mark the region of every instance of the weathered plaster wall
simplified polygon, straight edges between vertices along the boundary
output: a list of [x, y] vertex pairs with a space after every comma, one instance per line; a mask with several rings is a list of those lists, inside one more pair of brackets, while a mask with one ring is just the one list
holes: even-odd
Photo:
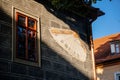
[[[35, 1], [31, 0], [0, 0], [0, 79], [3, 80], [49, 80], [92, 80], [93, 78], [93, 62], [91, 54], [92, 54], [87, 44], [89, 33], [88, 35], [90, 25], [87, 25], [87, 20], [83, 18], [78, 19], [71, 18], [62, 14], [61, 16], [64, 20], [61, 19], [51, 13], [41, 4]], [[17, 63], [12, 60], [12, 54], [14, 49], [12, 47], [13, 44], [12, 39], [13, 36], [12, 31], [12, 29], [13, 31], [15, 26], [12, 25], [13, 22], [11, 21], [15, 21], [13, 16], [14, 9], [12, 8], [15, 8], [22, 11], [22, 12], [27, 13], [34, 16], [38, 17], [40, 20], [40, 33], [41, 41], [40, 45], [41, 55], [41, 67], [37, 67], [23, 64]], [[67, 51], [62, 46], [58, 44], [52, 36], [49, 29], [54, 28], [65, 30], [75, 31], [77, 32], [79, 36], [77, 39], [80, 39], [81, 46], [84, 47], [85, 53], [81, 53], [79, 54], [84, 54], [87, 56], [86, 57], [85, 61], [82, 61], [74, 56], [74, 53]], [[65, 17], [67, 18], [64, 19], [64, 16]]]

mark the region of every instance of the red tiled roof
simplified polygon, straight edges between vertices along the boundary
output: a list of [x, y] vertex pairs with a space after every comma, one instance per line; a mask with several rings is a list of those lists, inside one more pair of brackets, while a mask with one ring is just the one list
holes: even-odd
[[100, 63], [106, 61], [112, 60], [115, 59], [120, 58], [120, 54], [112, 55], [110, 55], [111, 49], [110, 51], [110, 46], [109, 42], [112, 41], [116, 40], [120, 40], [120, 33], [116, 33], [118, 34], [114, 34], [100, 38], [96, 39], [93, 41], [94, 45], [94, 51], [95, 59], [96, 63]]

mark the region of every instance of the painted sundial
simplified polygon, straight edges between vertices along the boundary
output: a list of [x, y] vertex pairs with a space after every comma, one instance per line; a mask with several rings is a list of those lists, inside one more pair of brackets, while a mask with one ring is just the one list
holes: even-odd
[[83, 62], [86, 60], [86, 55], [87, 57], [85, 47], [82, 43], [78, 34], [75, 32], [71, 30], [66, 29], [52, 28], [48, 30], [51, 32], [50, 33], [55, 41], [65, 50], [69, 53], [67, 54], [69, 54]]

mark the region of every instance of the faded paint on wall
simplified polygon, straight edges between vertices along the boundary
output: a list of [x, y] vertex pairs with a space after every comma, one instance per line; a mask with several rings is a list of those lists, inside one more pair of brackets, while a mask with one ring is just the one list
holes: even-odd
[[80, 39], [79, 35], [75, 32], [71, 30], [65, 29], [52, 28], [50, 29], [49, 30], [52, 36], [55, 40], [62, 48], [68, 52], [68, 55], [70, 55], [83, 62], [87, 61], [86, 60], [87, 54], [86, 52], [87, 46], [85, 46], [86, 44], [81, 40]]

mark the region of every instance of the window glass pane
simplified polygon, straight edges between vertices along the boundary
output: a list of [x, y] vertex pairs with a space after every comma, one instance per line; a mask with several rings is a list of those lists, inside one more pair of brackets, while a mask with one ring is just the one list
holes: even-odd
[[18, 18], [18, 25], [25, 26], [25, 17], [19, 15]]
[[36, 56], [37, 56], [36, 53], [36, 32], [29, 30], [28, 31], [28, 59], [31, 61], [37, 61]]
[[29, 18], [28, 21], [28, 27], [33, 28], [35, 27], [35, 20]]
[[115, 45], [113, 44], [111, 44], [111, 53], [115, 53]]
[[119, 44], [116, 44], [116, 53], [119, 53], [120, 52], [119, 49]]
[[38, 46], [35, 44], [37, 43], [37, 39], [36, 34], [37, 36], [37, 29], [36, 31], [37, 26], [37, 22], [36, 19], [32, 18], [33, 17], [29, 17], [26, 15], [22, 14], [18, 12], [17, 11], [16, 18], [16, 38], [15, 36], [16, 40], [15, 38], [16, 42], [16, 55], [15, 57], [20, 59], [23, 60], [29, 61], [32, 62], [36, 62], [37, 64], [38, 60], [38, 50], [37, 52], [38, 48], [37, 50]]
[[26, 30], [23, 28], [19, 26], [16, 28], [18, 29], [17, 36], [17, 54], [16, 54], [18, 58], [24, 58], [25, 60], [25, 56], [26, 50], [25, 51], [26, 48], [26, 43], [25, 45], [26, 39]]

